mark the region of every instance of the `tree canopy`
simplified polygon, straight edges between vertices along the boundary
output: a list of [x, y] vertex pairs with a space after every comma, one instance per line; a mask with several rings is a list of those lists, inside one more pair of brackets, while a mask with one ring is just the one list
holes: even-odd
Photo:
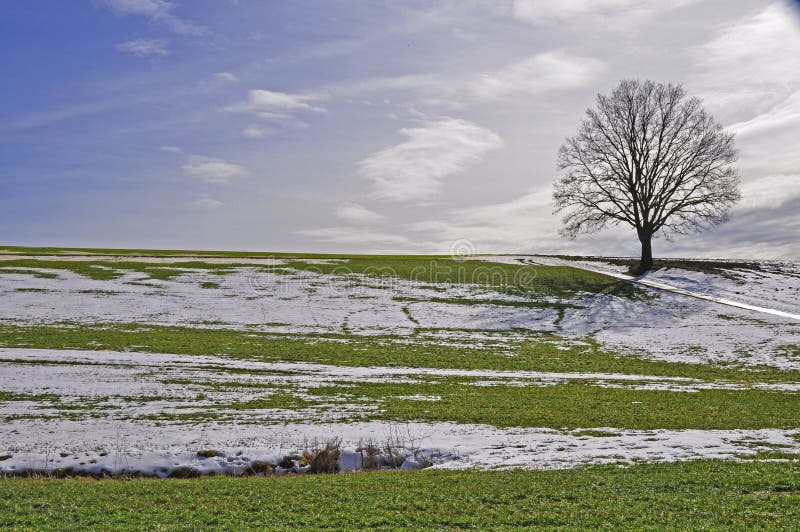
[[559, 151], [558, 167], [565, 172], [555, 184], [553, 194], [556, 212], [563, 214], [563, 234], [572, 238], [581, 233], [591, 233], [610, 225], [628, 224], [634, 228], [642, 245], [641, 272], [652, 268], [651, 240], [654, 236], [700, 231], [724, 222], [732, 206], [740, 199], [738, 174], [733, 164], [738, 159], [733, 137], [705, 110], [699, 98], [689, 97], [681, 86], [650, 81], [624, 80], [608, 95], [598, 95], [596, 108], [588, 109], [576, 136], [567, 139]]

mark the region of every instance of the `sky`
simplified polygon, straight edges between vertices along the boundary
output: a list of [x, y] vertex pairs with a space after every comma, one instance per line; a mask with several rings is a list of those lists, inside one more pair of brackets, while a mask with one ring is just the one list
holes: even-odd
[[638, 78], [681, 84], [737, 138], [742, 197], [727, 223], [706, 233], [654, 241], [655, 256], [800, 259], [800, 4], [786, 1], [724, 0], [439, 0], [435, 1], [95, 0], [11, 0], [3, 4], [0, 33], [0, 244], [356, 253], [547, 253], [637, 255], [639, 244], [631, 228], [614, 228], [571, 241], [559, 236], [560, 217], [553, 214], [552, 193], [558, 148], [575, 130], [598, 93], [608, 93], [621, 79]]

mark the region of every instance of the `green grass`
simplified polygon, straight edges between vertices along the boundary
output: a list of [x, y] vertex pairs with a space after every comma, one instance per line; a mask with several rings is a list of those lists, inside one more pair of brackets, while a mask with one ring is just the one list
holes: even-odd
[[127, 324], [99, 325], [79, 325], [71, 324], [23, 326], [0, 324], [0, 346], [59, 349], [118, 350], [194, 355], [222, 355], [234, 358], [272, 362], [309, 362], [349, 366], [398, 366], [440, 368], [641, 374], [697, 378], [707, 380], [741, 382], [800, 382], [800, 372], [767, 367], [739, 367], [657, 361], [618, 353], [603, 348], [591, 339], [584, 339], [583, 345], [565, 343], [563, 339], [549, 334], [536, 335], [525, 341], [490, 342], [480, 347], [468, 347], [425, 341], [417, 337], [340, 335], [332, 334], [307, 336], [214, 329]]
[[[265, 272], [284, 274], [294, 271], [308, 271], [331, 275], [359, 274], [387, 280], [398, 279], [438, 284], [465, 284], [483, 286], [490, 290], [536, 298], [553, 297], [573, 299], [589, 293], [612, 293], [626, 297], [645, 297], [647, 292], [628, 283], [600, 274], [568, 267], [540, 266], [495, 263], [477, 260], [462, 261], [433, 256], [354, 256], [329, 264], [310, 263], [297, 256], [281, 267], [260, 267]], [[129, 270], [147, 275], [149, 279], [169, 280], [181, 274], [186, 269], [200, 269], [224, 275], [236, 267], [253, 267], [245, 263], [247, 258], [262, 258], [234, 253], [230, 255], [207, 255], [243, 259], [245, 262], [234, 264], [213, 264], [201, 260], [181, 261], [178, 254], [175, 262], [165, 263], [138, 262], [134, 260], [113, 260], [93, 259], [88, 255], [79, 260], [61, 260], [30, 258], [13, 259], [0, 262], [0, 266], [11, 273], [23, 273], [25, 268], [40, 270], [65, 270], [96, 280], [115, 280]], [[52, 276], [51, 272], [33, 271], [31, 275]], [[214, 288], [214, 282], [204, 283], [203, 288]], [[473, 303], [465, 299], [457, 302], [468, 305]], [[171, 256], [152, 252], [150, 256]]]
[[[560, 430], [595, 427], [644, 430], [663, 429], [755, 429], [770, 428], [795, 429], [800, 415], [800, 394], [753, 389], [729, 390], [704, 390], [694, 393], [595, 386], [591, 381], [573, 380], [565, 384], [517, 386], [498, 381], [490, 386], [475, 386], [476, 378], [417, 375], [414, 382], [367, 382], [341, 381], [320, 385], [296, 383], [264, 383], [179, 379], [164, 379], [161, 383], [189, 387], [205, 400], [204, 404], [177, 406], [175, 411], [154, 412], [144, 418], [159, 421], [206, 421], [223, 418], [243, 423], [264, 422], [238, 412], [278, 409], [296, 412], [295, 419], [314, 422], [335, 412], [341, 420], [357, 421], [380, 420], [398, 422], [420, 421], [483, 424], [499, 427], [546, 427]], [[133, 419], [124, 408], [109, 403], [107, 397], [87, 397], [63, 402], [55, 395], [29, 396], [0, 392], [0, 401], [34, 401], [49, 409], [70, 413], [72, 419], [105, 415], [116, 420]], [[212, 394], [238, 391], [244, 394], [241, 399], [215, 398]], [[25, 416], [45, 418], [51, 414], [32, 410]], [[139, 397], [131, 396], [126, 401], [137, 402]], [[419, 396], [438, 400], [414, 399]]]
[[83, 294], [87, 294], [105, 296], [116, 295], [121, 293], [113, 290], [89, 289], [88, 289], [78, 291]]
[[133, 271], [147, 275], [148, 279], [169, 280], [183, 273], [185, 269], [228, 273], [233, 267], [253, 267], [247, 263], [231, 264], [218, 264], [199, 261], [187, 261], [167, 263], [156, 263], [129, 261], [79, 260], [45, 260], [24, 258], [0, 261], [0, 268], [7, 267], [13, 272], [20, 273], [29, 273], [36, 276], [54, 275], [48, 272], [27, 272], [19, 268], [26, 268], [68, 271], [94, 280], [103, 281], [118, 279], [127, 271]]
[[396, 278], [415, 282], [440, 284], [445, 283], [478, 285], [509, 293], [528, 296], [574, 298], [590, 293], [613, 293], [633, 297], [643, 296], [646, 292], [628, 283], [605, 275], [569, 267], [553, 266], [537, 266], [497, 263], [478, 260], [461, 260], [387, 256], [370, 258], [351, 258], [341, 263], [325, 264], [308, 263], [301, 260], [289, 261], [284, 267], [330, 275], [360, 274], [375, 278], [392, 279]]
[[610, 432], [601, 430], [589, 429], [584, 430], [575, 431], [571, 434], [576, 437], [585, 438], [610, 437], [614, 437], [618, 436], [618, 432]]
[[[329, 259], [367, 258], [383, 258], [395, 256], [365, 254], [359, 255], [283, 252], [241, 251], [195, 250], [164, 250], [121, 248], [87, 248], [51, 247], [4, 246], [0, 246], [0, 253], [5, 252], [23, 255], [35, 256], [68, 254], [73, 255], [92, 255], [137, 256], [168, 257], [204, 257], [227, 258], [257, 258], [261, 259], [270, 258]], [[407, 257], [428, 259], [443, 258], [448, 258], [448, 255], [401, 255], [396, 257], [406, 258]]]
[[737, 455], [737, 458], [742, 459], [759, 461], [757, 460], [795, 460], [800, 461], [800, 452], [791, 452], [776, 450], [770, 450], [768, 451], [760, 451], [753, 455], [741, 454], [743, 455]]
[[[451, 379], [440, 379], [435, 382], [411, 384], [389, 383], [359, 383], [347, 388], [331, 385], [308, 389], [310, 393], [322, 396], [338, 396], [351, 403], [380, 404], [380, 413], [364, 413], [365, 419], [383, 419], [397, 421], [447, 422], [485, 424], [500, 427], [545, 427], [557, 429], [604, 427], [645, 430], [660, 429], [728, 429], [797, 428], [800, 417], [800, 394], [759, 390], [704, 390], [694, 393], [601, 387], [578, 381], [549, 386], [473, 386]], [[440, 401], [423, 401], [399, 398], [414, 395], [442, 397]]]
[[9, 268], [3, 267], [4, 262], [0, 262], [0, 275], [5, 274], [16, 274], [29, 275], [37, 278], [48, 279], [54, 279], [58, 276], [55, 274], [50, 272], [46, 272], [30, 269], [13, 268]]
[[60, 396], [53, 394], [35, 394], [19, 393], [4, 391], [0, 391], [0, 403], [4, 402], [21, 401], [29, 402], [52, 401], [58, 401]]
[[787, 344], [777, 347], [779, 353], [788, 358], [800, 358], [800, 344]]
[[3, 267], [60, 270], [65, 270], [96, 280], [112, 280], [120, 277], [122, 273], [116, 270], [116, 262], [112, 267], [110, 263], [87, 261], [65, 261], [49, 260], [27, 259], [16, 259], [0, 262]]
[[231, 410], [249, 410], [272, 409], [291, 409], [295, 410], [307, 407], [311, 404], [302, 398], [285, 391], [278, 391], [266, 397], [257, 398], [245, 401], [227, 404], [213, 405], [209, 408]]
[[[476, 377], [415, 376], [421, 382], [405, 383], [339, 382], [307, 389], [309, 399], [301, 399], [296, 386], [270, 385], [277, 393], [270, 397], [213, 405], [190, 417], [197, 420], [235, 415], [237, 410], [277, 408], [299, 410], [310, 407], [360, 404], [373, 407], [347, 412], [348, 419], [481, 423], [504, 427], [517, 426], [563, 428], [612, 427], [638, 429], [721, 429], [796, 428], [800, 413], [800, 393], [754, 389], [704, 390], [692, 393], [661, 390], [637, 390], [630, 387], [637, 382], [627, 382], [620, 388], [594, 386], [592, 381], [577, 380], [550, 386], [514, 386], [497, 379], [493, 386], [475, 386]], [[544, 336], [541, 340], [508, 344], [501, 347], [469, 348], [436, 344], [406, 343], [404, 339], [334, 335], [327, 339], [209, 329], [120, 325], [112, 327], [22, 327], [0, 326], [0, 345], [61, 349], [68, 348], [124, 350], [186, 354], [219, 354], [248, 360], [314, 362], [345, 366], [399, 365], [412, 367], [614, 373], [690, 377], [709, 382], [734, 382], [745, 387], [755, 382], [797, 382], [798, 372], [767, 368], [757, 371], [707, 365], [652, 361], [606, 351], [592, 342], [562, 350], [556, 337]], [[173, 382], [193, 386], [206, 394], [224, 389], [212, 379]], [[441, 396], [441, 401], [417, 401], [399, 396]], [[256, 375], [258, 370], [208, 369]], [[244, 389], [248, 385], [230, 384]]]
[[211, 478], [183, 480], [0, 479], [0, 528], [73, 529], [262, 529], [283, 530], [291, 528], [472, 529], [540, 527], [574, 529], [748, 529], [752, 528], [795, 529], [800, 519], [800, 466], [791, 463], [701, 461], [684, 463], [638, 465], [630, 467], [600, 466], [551, 471], [505, 471], [501, 472], [447, 471], [396, 472], [268, 478]]

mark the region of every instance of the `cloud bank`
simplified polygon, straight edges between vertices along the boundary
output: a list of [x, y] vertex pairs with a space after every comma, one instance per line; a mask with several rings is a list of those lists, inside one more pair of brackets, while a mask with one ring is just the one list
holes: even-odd
[[502, 138], [496, 133], [467, 120], [446, 117], [439, 119], [422, 121], [418, 126], [400, 129], [398, 133], [407, 138], [403, 142], [372, 154], [357, 163], [358, 174], [372, 183], [372, 197], [397, 202], [431, 202], [441, 191], [443, 181], [459, 174], [468, 167], [481, 162], [488, 152], [503, 147]]

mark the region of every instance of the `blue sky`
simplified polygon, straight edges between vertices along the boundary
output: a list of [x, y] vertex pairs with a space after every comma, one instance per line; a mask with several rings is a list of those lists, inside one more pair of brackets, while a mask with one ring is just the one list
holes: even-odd
[[572, 242], [559, 238], [550, 200], [557, 148], [572, 133], [597, 92], [607, 92], [620, 78], [637, 77], [681, 83], [738, 136], [743, 199], [728, 224], [704, 235], [656, 242], [656, 255], [799, 258], [800, 254], [800, 21], [797, 7], [784, 2], [693, 0], [447, 1], [426, 2], [198, 0], [32, 0], [6, 2], [0, 25], [0, 56], [6, 72], [0, 84], [0, 242], [8, 244], [364, 252], [447, 252], [454, 242], [469, 241], [477, 252], [539, 252], [636, 254], [637, 242], [630, 230], [612, 230]]

